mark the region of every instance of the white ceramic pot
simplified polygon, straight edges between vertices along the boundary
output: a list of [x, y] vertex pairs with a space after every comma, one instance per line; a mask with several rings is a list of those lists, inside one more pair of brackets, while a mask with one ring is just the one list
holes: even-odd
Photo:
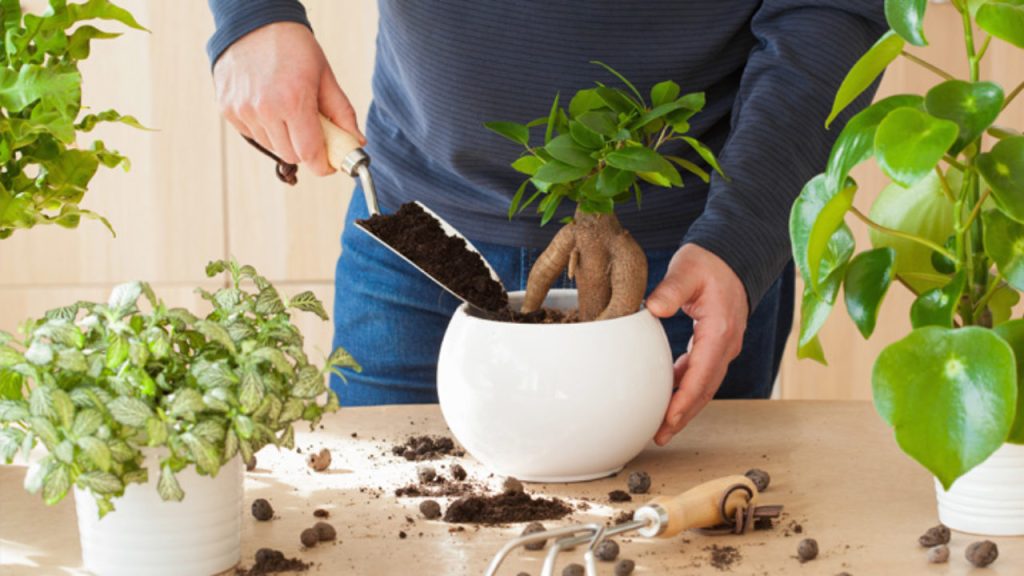
[[84, 566], [90, 572], [102, 576], [209, 576], [232, 568], [240, 561], [240, 542], [243, 493], [243, 470], [240, 458], [236, 457], [224, 466], [215, 477], [199, 476], [191, 465], [175, 476], [186, 495], [181, 502], [164, 502], [155, 489], [159, 474], [159, 462], [155, 449], [144, 450], [150, 482], [128, 486], [123, 497], [114, 500], [115, 510], [100, 520], [94, 498], [89, 492], [75, 489], [75, 499]]
[[986, 460], [956, 481], [947, 493], [936, 480], [939, 520], [951, 529], [972, 534], [999, 536], [1024, 536], [1024, 446], [1006, 443]]
[[[534, 482], [566, 482], [587, 480], [612, 475], [643, 450], [661, 424], [670, 398], [673, 381], [673, 359], [666, 334], [659, 320], [645, 309], [618, 319], [574, 324], [538, 325], [497, 322], [472, 316], [465, 305], [455, 312], [443, 340], [438, 365], [438, 394], [443, 415], [454, 436], [476, 458], [496, 473]], [[568, 310], [576, 307], [576, 290], [552, 290], [544, 305]], [[510, 293], [510, 304], [516, 308], [521, 304], [523, 292]]]

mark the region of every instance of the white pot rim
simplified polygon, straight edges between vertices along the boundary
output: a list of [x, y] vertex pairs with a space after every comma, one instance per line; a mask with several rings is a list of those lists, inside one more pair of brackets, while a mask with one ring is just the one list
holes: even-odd
[[[479, 316], [470, 312], [470, 304], [463, 303], [455, 310], [455, 316], [460, 316], [475, 322], [499, 325], [506, 327], [510, 330], [535, 330], [539, 329], [573, 331], [571, 330], [590, 329], [598, 324], [602, 327], [634, 321], [645, 316], [653, 316], [644, 303], [638, 311], [631, 314], [609, 319], [593, 320], [582, 322], [560, 323], [530, 323], [512, 322], [492, 319]], [[563, 289], [550, 289], [544, 303], [553, 297], [577, 297], [578, 289]], [[508, 293], [510, 306], [514, 301], [521, 302], [525, 295], [525, 291], [512, 291]]]

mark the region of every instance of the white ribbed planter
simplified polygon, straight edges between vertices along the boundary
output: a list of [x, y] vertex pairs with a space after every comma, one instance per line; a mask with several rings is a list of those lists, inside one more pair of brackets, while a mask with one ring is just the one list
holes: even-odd
[[155, 489], [159, 474], [159, 460], [154, 450], [144, 450], [149, 476], [148, 484], [132, 484], [126, 488], [124, 496], [114, 500], [115, 510], [100, 520], [94, 499], [90, 493], [75, 488], [75, 499], [84, 566], [90, 572], [102, 576], [209, 576], [233, 568], [240, 561], [240, 540], [243, 491], [243, 476], [241, 460], [237, 457], [223, 467], [216, 477], [199, 476], [192, 465], [176, 475], [185, 496], [181, 502], [164, 502]]
[[1024, 536], [1024, 445], [1005, 444], [984, 462], [957, 480], [947, 493], [936, 480], [939, 520], [951, 529], [972, 534], [999, 536]]

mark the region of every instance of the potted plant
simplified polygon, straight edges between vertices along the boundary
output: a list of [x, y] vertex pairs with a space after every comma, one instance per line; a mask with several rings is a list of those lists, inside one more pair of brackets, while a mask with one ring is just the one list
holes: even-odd
[[[688, 135], [690, 118], [705, 106], [704, 93], [681, 94], [680, 86], [670, 79], [652, 86], [648, 98], [617, 71], [596, 61], [624, 85], [620, 88], [601, 84], [578, 91], [564, 108], [557, 94], [547, 116], [529, 123], [489, 122], [487, 128], [525, 147], [511, 167], [527, 176], [512, 198], [509, 218], [536, 203], [542, 226], [550, 222], [565, 199], [577, 206], [530, 271], [526, 292], [510, 294], [510, 305], [528, 314], [547, 306], [564, 310], [577, 309], [577, 322], [532, 324], [500, 322], [474, 316], [468, 306], [458, 309], [444, 337], [438, 365], [438, 391], [442, 410], [453, 433], [472, 454], [497, 471], [527, 480], [550, 481], [580, 480], [613, 474], [644, 448], [664, 416], [673, 386], [671, 351], [661, 323], [642, 306], [647, 280], [647, 262], [643, 251], [614, 215], [615, 205], [631, 201], [641, 202], [641, 181], [665, 188], [682, 187], [681, 168], [708, 182], [709, 173], [690, 160], [664, 152], [666, 143], [684, 142], [716, 171], [722, 172], [711, 150]], [[579, 290], [548, 290], [566, 268]], [[530, 128], [543, 127], [543, 142], [530, 142]]]
[[0, 5], [4, 50], [0, 58], [0, 163], [4, 168], [0, 173], [0, 239], [8, 238], [17, 230], [48, 224], [75, 229], [83, 217], [99, 220], [113, 232], [110, 223], [100, 215], [78, 206], [99, 166], [129, 168], [128, 159], [96, 140], [88, 147], [79, 146], [77, 139], [80, 133], [88, 133], [100, 122], [120, 122], [138, 128], [142, 127], [133, 116], [123, 116], [114, 110], [82, 114], [80, 61], [89, 57], [91, 40], [114, 38], [121, 34], [106, 32], [81, 22], [97, 19], [113, 20], [135, 29], [145, 30], [130, 13], [107, 0], [90, 0], [82, 4], [68, 4], [62, 0], [51, 0], [49, 8], [43, 15], [22, 14], [20, 2], [4, 0]]
[[[969, 77], [961, 80], [903, 48], [927, 45], [922, 25], [927, 2], [885, 1], [885, 11], [891, 28], [852, 68], [839, 88], [827, 124], [901, 54], [935, 72], [942, 79], [924, 94], [901, 94], [880, 100], [853, 117], [838, 136], [824, 172], [808, 182], [793, 206], [790, 225], [794, 257], [804, 281], [798, 355], [825, 362], [817, 334], [836, 302], [842, 286], [846, 309], [864, 338], [871, 337], [883, 297], [895, 280], [916, 296], [909, 312], [913, 328], [906, 337], [884, 348], [874, 364], [872, 379], [875, 407], [894, 431], [899, 447], [935, 475], [941, 521], [955, 529], [985, 534], [1024, 534], [1024, 513], [1004, 503], [1024, 501], [1024, 320], [1011, 318], [1024, 281], [1024, 135], [996, 124], [1001, 111], [1022, 91], [1023, 83], [1007, 93], [998, 83], [980, 78], [979, 65], [992, 41], [1004, 41], [1024, 49], [1024, 4], [1016, 0], [953, 0], [962, 20]], [[858, 189], [849, 170], [872, 157], [893, 183], [881, 191], [867, 215], [851, 205]], [[844, 219], [850, 214], [870, 228], [872, 248], [855, 254], [854, 240]], [[976, 42], [979, 27], [985, 38]]]
[[323, 306], [310, 291], [286, 299], [250, 266], [217, 260], [206, 267], [208, 277], [228, 270], [232, 283], [212, 293], [198, 290], [213, 308], [203, 319], [182, 308], [168, 308], [144, 282], [117, 286], [106, 303], [79, 302], [47, 312], [44, 317], [24, 323], [22, 340], [0, 332], [0, 458], [9, 463], [19, 450], [27, 455], [40, 442], [46, 454], [32, 462], [24, 484], [30, 492], [40, 492], [48, 505], [59, 502], [71, 488], [75, 491], [85, 568], [101, 574], [212, 574], [231, 568], [239, 559], [242, 483], [241, 464], [266, 444], [293, 447], [293, 422], [317, 423], [323, 413], [338, 408], [338, 397], [325, 386], [324, 373], [360, 368], [342, 348], [329, 355], [323, 369], [310, 362], [303, 350], [303, 337], [291, 320], [289, 310], [309, 311], [327, 319]]

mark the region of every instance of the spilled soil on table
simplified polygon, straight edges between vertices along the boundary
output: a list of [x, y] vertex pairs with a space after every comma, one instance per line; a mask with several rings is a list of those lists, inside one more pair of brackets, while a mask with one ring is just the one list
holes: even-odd
[[501, 494], [487, 496], [479, 495], [467, 496], [454, 501], [450, 504], [443, 517], [445, 522], [454, 523], [475, 523], [488, 525], [560, 519], [573, 512], [573, 508], [561, 499], [533, 497], [523, 492], [506, 492]]

